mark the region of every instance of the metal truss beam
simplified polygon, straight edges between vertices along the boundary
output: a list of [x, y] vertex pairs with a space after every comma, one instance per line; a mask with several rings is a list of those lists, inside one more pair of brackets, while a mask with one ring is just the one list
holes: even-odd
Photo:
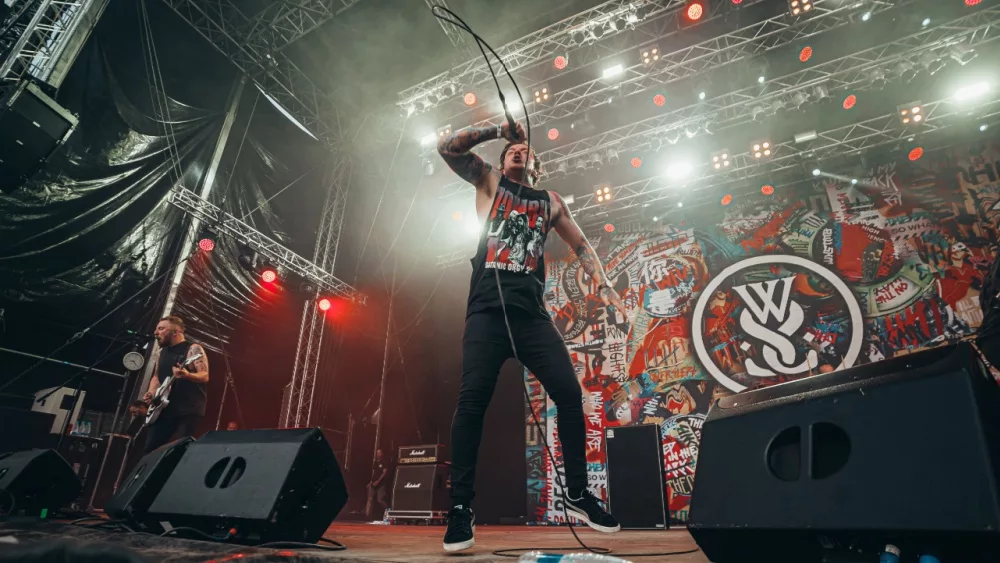
[[254, 45], [267, 44], [275, 51], [280, 51], [330, 20], [346, 11], [362, 0], [281, 0], [271, 4], [258, 14], [254, 16], [249, 28], [243, 35], [249, 43]]
[[[305, 303], [301, 323], [292, 378], [288, 387], [289, 399], [282, 414], [282, 427], [311, 427], [311, 417], [325, 327], [325, 314], [314, 305], [321, 295], [318, 288], [314, 300]], [[347, 190], [351, 177], [351, 166], [349, 161], [337, 161], [327, 175], [328, 192], [323, 211], [323, 218], [314, 250], [313, 262], [319, 264], [324, 270], [332, 271], [335, 265], [343, 221], [336, 220], [343, 217], [347, 201]]]
[[[458, 30], [455, 26], [435, 17], [439, 24], [451, 43], [453, 47], [464, 47], [465, 54], [469, 56], [474, 56], [474, 53], [468, 47], [468, 38], [465, 33]], [[449, 8], [445, 0], [425, 0], [426, 5], [432, 9], [435, 7]]]
[[36, 0], [32, 2], [18, 2], [13, 5], [14, 13], [19, 13], [23, 7], [28, 10], [22, 17], [24, 24], [12, 27], [12, 31], [19, 31], [20, 35], [13, 43], [10, 49], [10, 53], [0, 64], [0, 93], [16, 86], [27, 74], [44, 81], [48, 80], [68, 42], [71, 38], [79, 23], [91, 8], [93, 0], [62, 1], [58, 0]]
[[[870, 87], [875, 76], [888, 77], [899, 63], [930, 53], [945, 57], [945, 51], [960, 41], [973, 48], [1000, 39], [1000, 6], [993, 6], [955, 20], [939, 27], [930, 28], [877, 47], [858, 52], [767, 81], [763, 87], [755, 85], [681, 108], [539, 153], [539, 157], [546, 165], [546, 180], [561, 177], [573, 173], [573, 161], [580, 161], [595, 153], [605, 157], [610, 153], [624, 154], [657, 148], [665, 143], [664, 139], [678, 136], [687, 128], [697, 129], [709, 125], [713, 132], [751, 123], [761, 114], [771, 114], [792, 104], [793, 95], [799, 92], [807, 94], [818, 85], [829, 91], [843, 89], [862, 90]], [[472, 192], [472, 187], [463, 182], [453, 182], [445, 187], [445, 198]]]
[[[672, 52], [665, 52], [658, 63], [647, 68], [637, 56], [628, 58], [638, 62], [625, 69], [621, 76], [609, 81], [599, 77], [565, 90], [553, 93], [551, 104], [527, 103], [531, 123], [544, 123], [573, 116], [607, 103], [609, 97], [621, 99], [677, 81], [694, 77], [739, 61], [745, 61], [767, 51], [793, 44], [801, 40], [844, 27], [852, 23], [851, 15], [858, 11], [851, 2], [829, 10], [817, 2], [814, 15], [804, 19], [791, 16], [787, 11], [771, 18]], [[905, 0], [896, 4], [879, 2], [871, 8], [873, 15], [916, 0]], [[506, 120], [504, 114], [500, 113], [478, 122], [474, 126], [496, 125]]]
[[[718, 174], [707, 162], [697, 166], [692, 175], [680, 183], [661, 175], [613, 187], [612, 203], [598, 203], [593, 194], [575, 197], [573, 215], [584, 226], [590, 226], [610, 214], [643, 207], [666, 201], [689, 202], [696, 197], [716, 193], [724, 186], [743, 184], [755, 177], [769, 178], [793, 172], [805, 173], [805, 165], [898, 143], [910, 138], [916, 131], [902, 125], [895, 113], [817, 133], [817, 139], [806, 145], [798, 145], [793, 140], [775, 144], [773, 158], [763, 163], [752, 156], [749, 151], [732, 155], [732, 170], [726, 174]], [[926, 117], [920, 128], [921, 135], [925, 137], [933, 133], [947, 130], [969, 113], [966, 108], [956, 107], [949, 99], [922, 104]], [[1000, 125], [1000, 99], [994, 99], [978, 107], [979, 118], [991, 127]], [[470, 249], [458, 249], [438, 257], [437, 264], [441, 267], [449, 267], [468, 262]], [[697, 186], [690, 189], [685, 186]]]
[[311, 282], [315, 283], [317, 287], [330, 293], [362, 304], [366, 303], [366, 296], [335, 277], [323, 268], [293, 252], [241, 220], [227, 214], [210, 202], [200, 197], [189, 189], [177, 186], [173, 189], [168, 198], [169, 202], [183, 211], [199, 219], [202, 223], [213, 227], [234, 238], [273, 262], [275, 266], [294, 273]]
[[[575, 31], [583, 31], [597, 25], [603, 25], [641, 9], [646, 11], [644, 22], [667, 12], [675, 13], [684, 7], [685, 0], [610, 0], [595, 7], [560, 21], [496, 49], [497, 53], [512, 73], [529, 65], [566, 53], [576, 45], [571, 40], [571, 34]], [[442, 101], [428, 99], [429, 95], [437, 93], [446, 86], [472, 86], [491, 79], [490, 67], [479, 57], [474, 57], [469, 61], [404, 90], [399, 93], [399, 106], [405, 108], [413, 106], [419, 101], [425, 103], [425, 109], [431, 109]], [[624, 32], [611, 30], [603, 32], [602, 40]]]
[[263, 92], [284, 109], [314, 136], [332, 150], [338, 149], [342, 133], [339, 114], [333, 101], [324, 89], [319, 87], [284, 54], [276, 50], [261, 37], [253, 38], [245, 36], [241, 31], [252, 28], [251, 22], [228, 0], [162, 0], [201, 35], [253, 80]]

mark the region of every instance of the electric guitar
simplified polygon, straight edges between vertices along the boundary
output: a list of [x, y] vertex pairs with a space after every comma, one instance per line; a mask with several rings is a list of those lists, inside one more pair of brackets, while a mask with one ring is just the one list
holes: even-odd
[[[154, 394], [150, 402], [145, 423], [147, 425], [154, 423], [169, 404], [169, 396], [175, 377], [172, 373], [164, 379]], [[201, 352], [183, 360], [185, 361], [177, 366], [183, 368], [202, 357]]]

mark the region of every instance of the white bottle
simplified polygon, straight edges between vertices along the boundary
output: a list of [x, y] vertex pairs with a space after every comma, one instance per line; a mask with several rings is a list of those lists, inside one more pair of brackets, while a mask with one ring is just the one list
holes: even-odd
[[607, 555], [590, 553], [584, 552], [580, 553], [558, 554], [551, 554], [538, 551], [534, 551], [525, 554], [520, 557], [518, 562], [547, 563], [632, 563], [629, 561]]

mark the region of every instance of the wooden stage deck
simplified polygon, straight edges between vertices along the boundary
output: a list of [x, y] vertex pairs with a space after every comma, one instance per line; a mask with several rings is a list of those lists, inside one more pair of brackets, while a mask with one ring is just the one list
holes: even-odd
[[[471, 550], [457, 554], [445, 554], [441, 545], [444, 530], [442, 526], [353, 524], [337, 523], [329, 528], [326, 537], [343, 543], [349, 549], [337, 553], [296, 549], [263, 549], [176, 538], [166, 538], [145, 534], [134, 534], [49, 522], [8, 522], [0, 522], [0, 562], [35, 560], [18, 558], [22, 550], [49, 550], [62, 544], [72, 549], [109, 550], [137, 555], [148, 562], [194, 563], [227, 562], [237, 560], [241, 562], [387, 562], [434, 562], [467, 563], [491, 561], [517, 561], [516, 557], [509, 558], [493, 555], [494, 550], [513, 548], [575, 547], [576, 543], [567, 527], [508, 526], [477, 526], [477, 545]], [[625, 531], [611, 535], [584, 530], [579, 531], [581, 538], [590, 545], [608, 548], [621, 553], [620, 558], [638, 562], [704, 563], [708, 561], [701, 552], [671, 556], [630, 558], [627, 553], [677, 551], [686, 551], [697, 547], [685, 529], [666, 531]], [[109, 553], [99, 559], [107, 562]]]

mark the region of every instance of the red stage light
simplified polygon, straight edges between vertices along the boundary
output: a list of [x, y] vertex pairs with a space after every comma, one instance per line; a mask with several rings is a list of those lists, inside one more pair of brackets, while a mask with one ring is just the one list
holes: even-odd
[[761, 193], [766, 196], [770, 196], [774, 194], [775, 188], [771, 185], [764, 184], [761, 189]]
[[642, 159], [638, 157], [633, 157], [630, 162], [632, 167], [637, 169], [641, 167], [642, 165]]
[[268, 283], [274, 283], [277, 279], [278, 276], [276, 271], [271, 268], [265, 268], [261, 273], [261, 278], [263, 282]]
[[742, 0], [731, 0], [733, 5], [738, 5], [742, 3]]
[[327, 298], [323, 298], [318, 301], [317, 305], [319, 309], [324, 312], [329, 311], [332, 306], [332, 302]]
[[722, 206], [728, 206], [733, 201], [733, 197], [731, 194], [727, 194], [722, 197], [721, 202]]
[[965, 0], [965, 5], [968, 6], [974, 6], [980, 4], [982, 0]]
[[924, 149], [921, 147], [916, 147], [909, 152], [908, 157], [910, 161], [916, 161], [920, 159], [924, 154]]
[[696, 21], [700, 19], [704, 14], [705, 10], [703, 4], [699, 1], [696, 0], [689, 3], [685, 10], [685, 14], [688, 20], [692, 21]]
[[604, 229], [607, 233], [611, 233], [615, 231], [615, 227], [612, 223], [607, 223], [604, 225]]
[[653, 102], [655, 106], [661, 107], [665, 105], [666, 101], [666, 99], [664, 95], [660, 94], [656, 94], [653, 99]]
[[199, 249], [204, 252], [210, 252], [214, 250], [215, 246], [215, 242], [210, 238], [205, 237], [201, 239], [198, 243]]
[[557, 70], [561, 70], [565, 69], [568, 65], [568, 60], [565, 56], [559, 55], [554, 60], [554, 66]]
[[800, 51], [799, 58], [800, 62], [807, 62], [811, 58], [813, 54], [813, 50], [811, 46], [806, 46]]
[[857, 98], [855, 94], [850, 94], [844, 99], [843, 103], [843, 107], [845, 110], [849, 110], [856, 106]]
[[554, 141], [558, 139], [559, 137], [559, 130], [556, 128], [550, 128], [547, 133], [548, 139]]
[[471, 92], [465, 94], [463, 99], [465, 104], [468, 106], [473, 106], [477, 103], [477, 98], [475, 94]]

